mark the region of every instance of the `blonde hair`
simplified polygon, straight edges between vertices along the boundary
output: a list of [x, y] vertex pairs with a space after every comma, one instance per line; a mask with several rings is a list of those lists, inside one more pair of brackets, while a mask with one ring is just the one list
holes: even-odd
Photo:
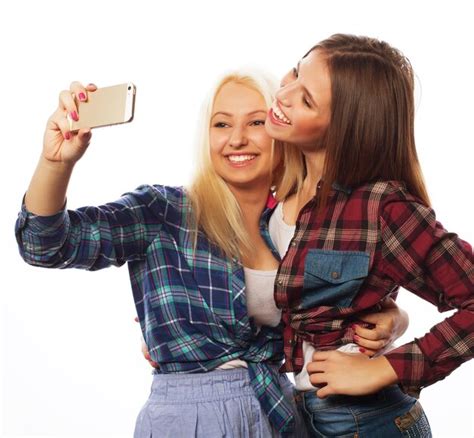
[[[235, 197], [223, 179], [217, 174], [211, 161], [209, 132], [211, 119], [215, 98], [223, 87], [229, 83], [233, 83], [245, 86], [258, 92], [263, 98], [267, 107], [271, 106], [278, 83], [268, 74], [254, 70], [240, 70], [225, 74], [214, 84], [202, 108], [198, 136], [198, 161], [197, 172], [188, 190], [192, 207], [191, 224], [194, 234], [194, 243], [196, 247], [198, 231], [203, 231], [209, 240], [219, 248], [226, 257], [241, 259], [243, 254], [252, 254], [252, 243], [245, 228], [240, 207]], [[274, 181], [281, 173], [278, 168], [272, 176]]]
[[276, 198], [278, 202], [284, 201], [289, 196], [297, 192], [302, 188], [304, 179], [306, 174], [306, 168], [304, 156], [300, 150], [294, 146], [285, 144], [283, 147], [283, 156], [282, 160], [283, 166], [282, 171], [274, 187]]

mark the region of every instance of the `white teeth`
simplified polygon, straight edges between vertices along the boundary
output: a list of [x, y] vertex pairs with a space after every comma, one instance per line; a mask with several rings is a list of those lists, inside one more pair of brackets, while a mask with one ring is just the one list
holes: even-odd
[[277, 116], [277, 118], [286, 123], [286, 124], [290, 124], [291, 123], [290, 121], [281, 110], [275, 101], [272, 106], [273, 113]]
[[229, 155], [227, 158], [232, 162], [242, 162], [251, 160], [255, 158], [255, 155]]

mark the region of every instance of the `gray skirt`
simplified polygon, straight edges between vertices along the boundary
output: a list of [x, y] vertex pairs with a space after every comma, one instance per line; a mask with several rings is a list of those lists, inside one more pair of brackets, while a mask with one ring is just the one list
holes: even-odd
[[[227, 370], [215, 370], [207, 373], [191, 374], [154, 374], [150, 396], [138, 416], [135, 429], [134, 438], [216, 438], [220, 437], [233, 438], [271, 438], [280, 436], [269, 422], [251, 387], [247, 369], [242, 368]], [[296, 427], [294, 437], [303, 438], [307, 436], [303, 420], [294, 401], [294, 387], [285, 374], [280, 376], [280, 383], [284, 393], [293, 407], [296, 421]]]

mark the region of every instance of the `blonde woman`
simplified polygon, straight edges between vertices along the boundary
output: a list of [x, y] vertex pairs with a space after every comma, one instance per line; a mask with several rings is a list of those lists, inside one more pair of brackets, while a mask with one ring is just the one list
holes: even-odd
[[[92, 270], [128, 263], [137, 313], [150, 356], [161, 367], [155, 374], [150, 397], [138, 417], [134, 437], [265, 437], [289, 435], [304, 437], [305, 432], [293, 400], [293, 387], [285, 375], [278, 372], [283, 355], [280, 313], [273, 300], [273, 287], [280, 256], [270, 238], [268, 224], [275, 202], [270, 193], [271, 186], [279, 183], [282, 151], [266, 133], [264, 123], [276, 87], [268, 77], [255, 73], [237, 73], [224, 76], [210, 93], [201, 127], [201, 163], [193, 184], [188, 188], [144, 185], [107, 205], [65, 211], [64, 206], [68, 181], [76, 163], [85, 152], [91, 137], [90, 130], [81, 130], [76, 135], [69, 132], [66, 117], [80, 118], [73, 95], [84, 101], [96, 88], [75, 83], [60, 95], [60, 106], [48, 121], [41, 158], [26, 195], [25, 202], [17, 223], [17, 238], [22, 256], [28, 263], [46, 267], [77, 267]], [[380, 325], [391, 325], [399, 313], [390, 310], [380, 318]]]

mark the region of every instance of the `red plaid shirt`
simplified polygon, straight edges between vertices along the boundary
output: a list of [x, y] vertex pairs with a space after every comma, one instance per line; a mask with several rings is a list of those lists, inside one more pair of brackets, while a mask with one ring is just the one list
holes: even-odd
[[275, 298], [279, 307], [283, 309], [285, 364], [281, 370], [299, 372], [303, 367], [302, 341], [307, 340], [319, 349], [333, 349], [352, 341], [353, 332], [350, 326], [361, 312], [378, 311], [385, 296], [395, 296], [400, 286], [437, 306], [440, 312], [458, 309], [453, 315], [435, 326], [424, 336], [385, 354], [399, 378], [399, 383], [407, 393], [416, 394], [424, 387], [442, 379], [462, 363], [474, 356], [474, 272], [472, 247], [452, 233], [448, 233], [435, 218], [434, 212], [408, 193], [402, 184], [395, 182], [378, 182], [364, 185], [351, 191], [335, 185], [324, 211], [316, 215], [316, 196], [301, 211], [297, 221], [295, 234], [278, 272], [275, 289]]

